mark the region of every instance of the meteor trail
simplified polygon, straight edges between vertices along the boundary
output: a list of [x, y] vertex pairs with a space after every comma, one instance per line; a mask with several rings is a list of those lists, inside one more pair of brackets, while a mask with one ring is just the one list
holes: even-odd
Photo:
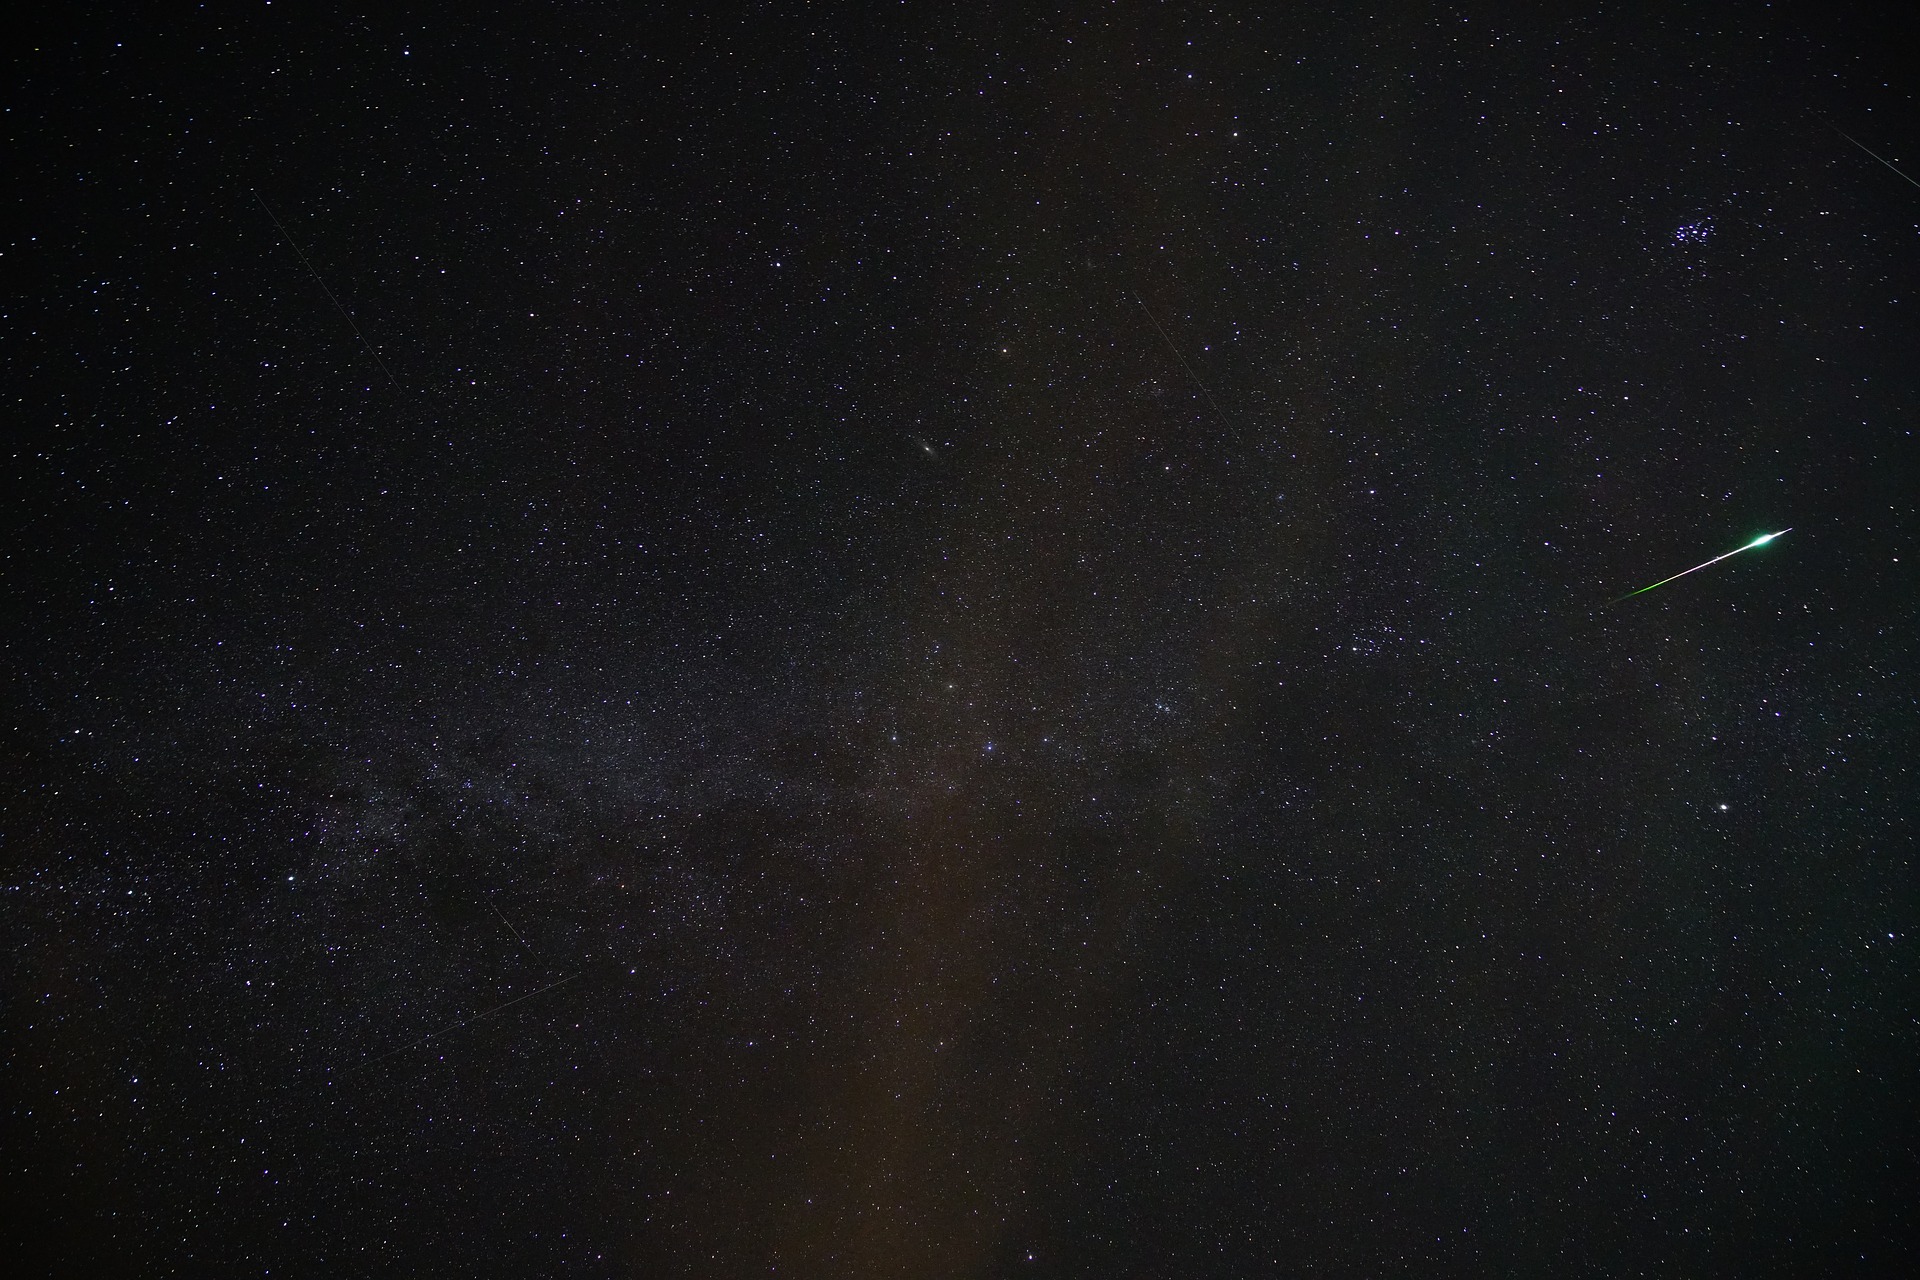
[[1610, 602], [1616, 604], [1719, 562], [1743, 551], [1764, 545], [1792, 530], [1788, 529], [1761, 535], [1740, 547], [1649, 585], [1627, 593]]
[[420, 1038], [361, 1063], [356, 1070], [363, 1071], [384, 1062], [395, 1055], [420, 1046], [446, 1033], [495, 1016], [511, 1007], [571, 983], [583, 975], [577, 972], [569, 976], [527, 993], [489, 1007], [479, 1012], [430, 1032]]
[[1911, 184], [1920, 187], [1920, 183], [1861, 142], [1829, 122], [1828, 127], [1857, 148]]
[[524, 938], [499, 909], [497, 904], [490, 903], [496, 914], [502, 921], [503, 925], [508, 929], [520, 944], [523, 949], [531, 952]]

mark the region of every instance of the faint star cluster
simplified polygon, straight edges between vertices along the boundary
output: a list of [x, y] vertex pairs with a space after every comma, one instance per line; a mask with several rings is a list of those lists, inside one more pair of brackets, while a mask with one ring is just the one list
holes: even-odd
[[1682, 224], [1674, 230], [1672, 238], [1674, 244], [1681, 246], [1696, 246], [1706, 244], [1714, 233], [1714, 220], [1710, 217], [1699, 217]]

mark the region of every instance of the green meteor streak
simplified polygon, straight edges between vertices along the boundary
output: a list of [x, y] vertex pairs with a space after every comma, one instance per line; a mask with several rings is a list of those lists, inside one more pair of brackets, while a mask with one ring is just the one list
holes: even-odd
[[1747, 550], [1764, 545], [1792, 530], [1790, 529], [1760, 535], [1747, 544], [1702, 563], [1619, 597], [1610, 603], [1616, 604], [1649, 591]]

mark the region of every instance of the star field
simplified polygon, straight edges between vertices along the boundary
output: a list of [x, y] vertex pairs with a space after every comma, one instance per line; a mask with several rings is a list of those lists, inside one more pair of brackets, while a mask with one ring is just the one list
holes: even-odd
[[[36, 19], [7, 53], [6, 402], [0, 807], [0, 1191], [25, 1275], [1087, 1276], [1907, 1274], [1916, 1195], [1914, 418], [1920, 194], [1898, 180], [1919, 123], [1896, 15], [1873, 10], [1098, 5], [1034, 11], [430, 7], [352, 15], [262, 5]], [[1633, 599], [1621, 594], [1789, 526], [1794, 532]]]

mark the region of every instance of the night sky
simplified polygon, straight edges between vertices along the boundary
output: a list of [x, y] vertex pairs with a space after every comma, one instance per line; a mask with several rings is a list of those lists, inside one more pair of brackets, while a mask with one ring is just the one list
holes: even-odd
[[[294, 3], [48, 10], [4, 44], [0, 570], [0, 1196], [11, 1275], [1064, 1277], [1916, 1275], [1920, 1229], [1920, 617], [1920, 117], [1903, 6], [1160, 5], [668, 9], [609, 4], [318, 11]], [[1790, 534], [1628, 601], [1621, 594], [1786, 528]]]

